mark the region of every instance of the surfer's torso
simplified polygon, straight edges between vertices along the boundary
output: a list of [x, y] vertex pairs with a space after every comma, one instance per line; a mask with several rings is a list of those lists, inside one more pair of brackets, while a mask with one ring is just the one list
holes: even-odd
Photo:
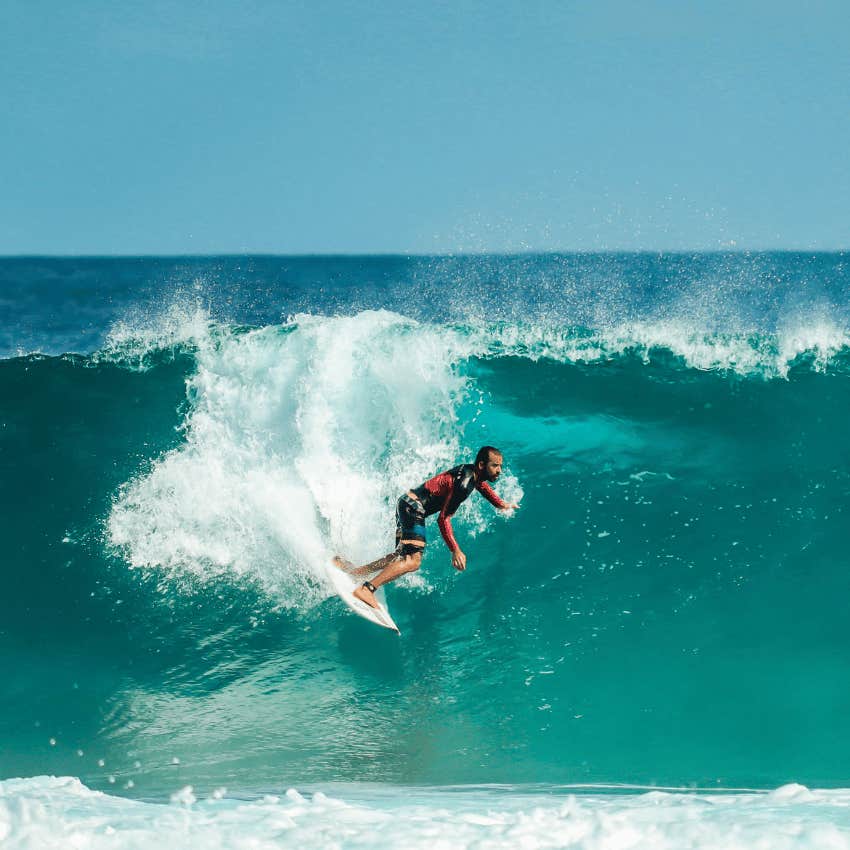
[[446, 543], [453, 552], [458, 548], [451, 527], [450, 518], [470, 494], [476, 489], [496, 507], [503, 508], [507, 505], [499, 498], [486, 481], [477, 481], [474, 464], [462, 464], [437, 475], [410, 491], [422, 506], [426, 517], [439, 512], [438, 525]]
[[473, 464], [462, 464], [429, 479], [419, 486], [410, 490], [423, 506], [426, 516], [445, 510], [448, 515], [454, 514], [459, 506], [471, 493], [476, 488], [475, 470]]

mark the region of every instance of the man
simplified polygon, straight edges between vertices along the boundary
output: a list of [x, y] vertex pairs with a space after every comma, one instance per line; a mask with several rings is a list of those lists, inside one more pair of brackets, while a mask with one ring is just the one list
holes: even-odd
[[499, 510], [517, 509], [519, 504], [503, 502], [488, 484], [496, 481], [501, 473], [503, 456], [499, 450], [491, 446], [484, 446], [478, 452], [474, 464], [462, 464], [432, 478], [401, 496], [397, 504], [396, 550], [381, 559], [357, 568], [338, 556], [334, 560], [336, 565], [356, 576], [365, 576], [378, 571], [375, 577], [354, 590], [354, 596], [373, 607], [379, 607], [374, 595], [377, 588], [419, 568], [425, 543], [425, 518], [439, 511], [438, 526], [452, 556], [452, 566], [462, 572], [466, 567], [466, 557], [455, 540], [450, 519], [459, 506], [475, 488]]

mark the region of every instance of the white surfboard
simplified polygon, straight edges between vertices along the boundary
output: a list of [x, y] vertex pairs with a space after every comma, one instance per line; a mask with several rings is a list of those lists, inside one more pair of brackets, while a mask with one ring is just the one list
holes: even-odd
[[362, 584], [362, 579], [351, 575], [332, 563], [326, 564], [326, 573], [333, 586], [344, 603], [353, 611], [362, 617], [382, 627], [393, 630], [400, 635], [400, 631], [389, 614], [383, 587], [378, 588], [375, 595], [380, 607], [374, 608], [358, 599], [353, 594], [354, 589]]

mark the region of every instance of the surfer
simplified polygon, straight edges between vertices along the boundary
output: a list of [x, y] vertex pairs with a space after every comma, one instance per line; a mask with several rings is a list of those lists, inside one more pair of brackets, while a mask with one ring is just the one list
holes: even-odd
[[466, 556], [457, 543], [452, 530], [451, 518], [461, 503], [476, 489], [499, 510], [518, 509], [518, 504], [505, 502], [497, 496], [490, 486], [502, 473], [503, 453], [491, 446], [484, 446], [478, 451], [474, 464], [463, 464], [441, 473], [403, 494], [398, 501], [396, 511], [396, 550], [378, 560], [357, 568], [337, 555], [334, 559], [335, 564], [355, 576], [366, 576], [378, 572], [373, 579], [365, 581], [352, 592], [357, 598], [373, 607], [378, 607], [374, 594], [377, 588], [419, 568], [426, 541], [425, 532], [425, 518], [439, 511], [438, 525], [444, 540], [452, 555], [452, 566], [462, 572], [466, 567]]

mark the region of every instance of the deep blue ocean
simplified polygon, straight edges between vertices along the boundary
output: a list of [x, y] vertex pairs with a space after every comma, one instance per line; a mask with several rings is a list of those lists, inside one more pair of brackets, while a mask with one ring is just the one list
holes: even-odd
[[[842, 254], [646, 254], [429, 257], [14, 258], [0, 260], [0, 666], [0, 842], [13, 847], [764, 847], [850, 847], [850, 618], [847, 614], [850, 558], [850, 259]], [[386, 590], [400, 638], [353, 615], [333, 594], [323, 573], [331, 553], [366, 562], [393, 549], [395, 499], [431, 475], [471, 458], [485, 442], [503, 450], [506, 470], [494, 489], [521, 507], [506, 517], [474, 494], [453, 520], [469, 568], [456, 573], [432, 519], [421, 571]]]

